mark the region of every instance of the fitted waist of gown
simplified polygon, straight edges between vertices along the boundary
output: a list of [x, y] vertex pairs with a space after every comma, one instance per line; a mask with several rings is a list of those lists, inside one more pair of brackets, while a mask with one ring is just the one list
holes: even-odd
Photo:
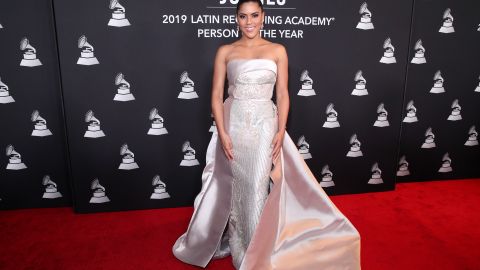
[[231, 96], [227, 98], [231, 100], [231, 104], [229, 112], [230, 118], [230, 126], [240, 123], [249, 123], [250, 126], [253, 123], [267, 119], [275, 119], [277, 116], [277, 108], [271, 99], [244, 99]]
[[229, 113], [230, 115], [231, 121], [236, 122], [238, 121], [243, 122], [247, 120], [247, 119], [251, 120], [255, 119], [259, 120], [264, 119], [276, 118], [277, 114], [277, 107], [271, 99], [265, 98], [248, 98], [236, 97], [232, 95], [229, 95], [228, 98], [231, 102]]

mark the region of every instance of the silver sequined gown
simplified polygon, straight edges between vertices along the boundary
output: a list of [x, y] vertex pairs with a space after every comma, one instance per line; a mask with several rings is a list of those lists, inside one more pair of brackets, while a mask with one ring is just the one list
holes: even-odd
[[[206, 164], [202, 173], [202, 187], [194, 202], [194, 211], [187, 230], [177, 240], [172, 248], [173, 254], [181, 261], [205, 268], [211, 260], [227, 256], [231, 253], [235, 268], [242, 270], [360, 270], [360, 235], [351, 222], [342, 214], [328, 197], [299, 153], [297, 147], [286, 131], [279, 159], [272, 172], [271, 143], [277, 129], [277, 110], [271, 99], [276, 78], [277, 68], [275, 61], [264, 59], [238, 59], [229, 61], [227, 65], [228, 89], [229, 96], [224, 103], [224, 124], [232, 140], [234, 160], [230, 162], [225, 156], [217, 133], [213, 133], [206, 154]], [[270, 176], [274, 181], [269, 191]]]
[[273, 61], [265, 59], [246, 60], [240, 59], [230, 61], [227, 66], [229, 85], [227, 102], [231, 102], [229, 116], [229, 124], [226, 128], [232, 140], [234, 159], [230, 163], [233, 176], [231, 213], [228, 223], [229, 246], [235, 268], [239, 268], [245, 253], [259, 220], [268, 192], [270, 180], [269, 175], [272, 167], [271, 144], [277, 129], [278, 124], [276, 107], [271, 100], [276, 79], [276, 66]]

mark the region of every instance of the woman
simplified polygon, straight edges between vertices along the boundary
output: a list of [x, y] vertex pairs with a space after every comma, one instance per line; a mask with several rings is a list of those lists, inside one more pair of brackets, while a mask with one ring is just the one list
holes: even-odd
[[[213, 258], [224, 257], [231, 254], [235, 269], [360, 269], [360, 238], [358, 232], [328, 198], [309, 169], [285, 130], [289, 107], [288, 86], [288, 60], [285, 48], [262, 38], [260, 34], [265, 14], [260, 0], [239, 0], [237, 7], [237, 20], [242, 36], [238, 41], [219, 48], [215, 59], [211, 103], [218, 132], [213, 134], [207, 152], [207, 163], [202, 175], [202, 189], [194, 203], [194, 212], [186, 233], [179, 238], [173, 247], [174, 255], [184, 262], [203, 267]], [[224, 83], [227, 75], [229, 84], [228, 97], [223, 103]], [[271, 100], [275, 86], [277, 108]], [[269, 194], [270, 179], [274, 181]]]

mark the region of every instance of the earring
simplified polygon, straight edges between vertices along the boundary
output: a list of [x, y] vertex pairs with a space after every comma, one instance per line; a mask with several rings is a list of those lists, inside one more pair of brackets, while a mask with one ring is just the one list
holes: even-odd
[[236, 30], [239, 31], [239, 25], [237, 23]]
[[262, 23], [261, 28], [262, 29], [264, 29], [264, 23]]

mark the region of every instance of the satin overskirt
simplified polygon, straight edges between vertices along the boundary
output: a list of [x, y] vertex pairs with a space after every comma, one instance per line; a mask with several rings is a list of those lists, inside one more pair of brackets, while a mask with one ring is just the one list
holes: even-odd
[[[306, 164], [288, 133], [285, 133], [280, 156], [271, 174], [273, 185], [262, 212], [261, 217], [241, 265], [240, 270], [266, 269], [292, 269], [353, 270], [360, 269], [360, 235], [348, 219], [342, 214], [328, 197]], [[187, 230], [175, 243], [172, 249], [175, 256], [183, 262], [202, 267], [206, 266], [216, 252], [219, 253], [220, 245], [230, 214], [232, 194], [232, 174], [229, 163], [223, 151], [218, 135], [213, 133], [207, 150], [206, 165], [202, 174], [202, 187], [194, 202], [194, 211]], [[228, 126], [231, 100], [227, 99], [224, 104], [224, 123]]]

